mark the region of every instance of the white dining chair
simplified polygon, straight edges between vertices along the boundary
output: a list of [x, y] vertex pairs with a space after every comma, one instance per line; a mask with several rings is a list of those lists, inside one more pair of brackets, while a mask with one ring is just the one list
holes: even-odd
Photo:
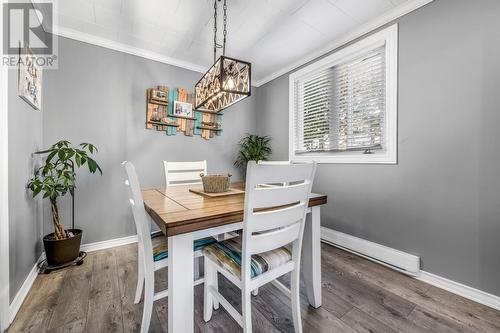
[[[251, 292], [263, 285], [271, 282], [291, 298], [294, 328], [296, 332], [302, 332], [299, 292], [300, 274], [300, 260], [306, 213], [317, 163], [293, 164], [286, 163], [258, 164], [252, 161], [248, 163], [247, 170], [243, 231], [241, 236], [225, 241], [215, 243], [204, 248], [202, 252], [205, 258], [204, 321], [210, 321], [213, 309], [221, 305], [242, 326], [245, 333], [252, 333], [251, 308]], [[240, 314], [218, 291], [217, 280], [218, 272], [242, 290], [242, 313]], [[279, 282], [276, 278], [291, 272], [291, 291]], [[281, 186], [262, 186], [262, 184], [284, 184]]]
[[200, 184], [202, 184], [200, 173], [207, 174], [207, 160], [202, 161], [184, 162], [173, 162], [163, 161], [164, 165], [166, 183], [166, 187], [171, 186]]
[[[138, 278], [134, 302], [139, 304], [144, 288], [144, 300], [143, 315], [141, 325], [141, 333], [148, 333], [153, 307], [153, 302], [157, 300], [168, 296], [168, 289], [155, 293], [154, 288], [154, 284], [155, 271], [168, 267], [168, 241], [161, 231], [152, 233], [151, 232], [149, 217], [145, 209], [139, 181], [134, 166], [131, 162], [126, 161], [122, 163], [126, 171], [127, 177], [125, 183], [128, 188], [129, 199], [137, 231], [138, 243]], [[195, 258], [202, 256], [201, 249], [205, 246], [217, 241], [212, 238], [205, 238], [194, 241]], [[203, 279], [199, 279], [193, 282], [196, 285], [203, 283]]]
[[[166, 184], [167, 187], [171, 186], [194, 185], [203, 184], [199, 173], [207, 174], [207, 160], [199, 161], [193, 161], [171, 162], [163, 160]], [[199, 278], [200, 274], [201, 258], [196, 258], [194, 265], [194, 274], [195, 278]]]

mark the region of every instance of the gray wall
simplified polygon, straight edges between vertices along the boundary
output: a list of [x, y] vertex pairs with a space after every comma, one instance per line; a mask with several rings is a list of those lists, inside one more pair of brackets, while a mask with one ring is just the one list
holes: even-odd
[[9, 165], [9, 243], [10, 285], [10, 301], [14, 297], [41, 254], [41, 240], [40, 236], [42, 223], [41, 207], [38, 200], [33, 200], [30, 193], [26, 189], [26, 183], [33, 173], [35, 166], [39, 164], [38, 158], [32, 158], [32, 153], [42, 148], [42, 113], [34, 109], [17, 95], [17, 87], [18, 81], [17, 70], [11, 69], [8, 74], [8, 89]]
[[40, 199], [33, 199], [31, 193], [26, 188], [27, 181], [32, 177], [34, 169], [40, 165], [41, 161], [39, 157], [31, 155], [42, 148], [42, 112], [34, 109], [18, 96], [18, 69], [8, 69], [8, 129], [9, 133], [8, 144], [8, 163], [9, 223], [9, 291], [10, 301], [13, 300], [31, 270], [39, 258], [42, 252], [41, 236], [43, 224], [43, 218], [42, 203]]
[[[437, 0], [432, 3], [399, 19], [399, 117], [398, 138], [399, 162], [397, 166], [359, 165], [319, 165], [314, 191], [329, 194], [329, 203], [322, 212], [322, 224], [327, 227], [422, 256], [422, 269], [500, 296], [500, 194], [500, 157], [498, 147], [500, 140], [500, 96], [498, 89], [500, 78], [500, 2], [496, 0]], [[288, 74], [260, 87], [257, 105], [257, 127], [259, 133], [273, 136], [274, 159], [288, 159], [288, 125], [286, 121], [288, 109]]]
[[[224, 111], [222, 136], [206, 141], [199, 136], [187, 137], [182, 134], [167, 136], [162, 132], [145, 129], [146, 89], [160, 84], [172, 87], [185, 87], [191, 90], [202, 74], [65, 38], [59, 38], [59, 70], [45, 72], [44, 82], [43, 143], [47, 146], [61, 139], [67, 139], [74, 143], [89, 142], [94, 144], [100, 149], [96, 158], [104, 172], [104, 176], [91, 175], [85, 170], [78, 171], [78, 186], [76, 196], [76, 225], [84, 230], [83, 243], [96, 242], [136, 234], [123, 183], [124, 175], [120, 163], [126, 159], [135, 163], [142, 186], [159, 186], [165, 183], [162, 161], [207, 160], [209, 172], [231, 172], [239, 179], [239, 173], [232, 166], [236, 151], [236, 143], [244, 134], [255, 129], [255, 95]], [[69, 202], [63, 202], [60, 207], [67, 227], [70, 223]], [[46, 233], [51, 229], [50, 212], [46, 208], [44, 222]]]

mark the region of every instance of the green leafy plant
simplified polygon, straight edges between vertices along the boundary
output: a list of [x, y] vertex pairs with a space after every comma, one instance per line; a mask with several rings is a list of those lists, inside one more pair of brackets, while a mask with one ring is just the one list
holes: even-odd
[[76, 180], [75, 166], [78, 168], [87, 165], [89, 172], [93, 174], [98, 171], [102, 176], [102, 170], [95, 160], [89, 156], [99, 151], [94, 145], [87, 143], [82, 143], [76, 147], [72, 147], [69, 141], [62, 140], [52, 145], [50, 149], [36, 152], [34, 154], [47, 155], [43, 165], [34, 171], [34, 176], [28, 182], [27, 186], [33, 193], [33, 198], [42, 193], [43, 198], [49, 198], [51, 205], [51, 209], [54, 227], [54, 239], [59, 240], [69, 238], [68, 232], [62, 226], [58, 210], [57, 202], [57, 198], [66, 195], [69, 191], [72, 195], [75, 188]]
[[271, 138], [267, 136], [260, 136], [252, 134], [248, 134], [240, 140], [238, 144], [239, 148], [237, 158], [234, 164], [237, 168], [242, 169], [243, 173], [246, 173], [246, 168], [248, 161], [263, 161], [267, 160], [272, 151], [270, 144]]

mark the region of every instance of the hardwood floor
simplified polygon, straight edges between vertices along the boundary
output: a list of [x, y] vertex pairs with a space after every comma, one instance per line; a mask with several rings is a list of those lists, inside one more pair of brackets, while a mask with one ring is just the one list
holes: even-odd
[[[431, 286], [364, 259], [328, 245], [322, 244], [323, 307], [315, 310], [307, 304], [304, 287], [302, 290], [302, 300], [304, 332], [382, 332], [386, 333], [409, 332], [500, 332], [500, 312]], [[137, 270], [136, 244], [90, 253], [83, 265], [41, 276], [36, 281], [8, 332], [63, 333], [96, 332], [138, 332], [142, 313], [142, 305], [133, 305]], [[260, 289], [258, 296], [253, 298], [252, 318], [255, 332], [293, 332], [290, 301], [273, 286], [267, 285]], [[240, 328], [222, 308], [216, 311], [208, 324], [203, 321], [203, 285], [195, 288], [195, 332], [240, 332]], [[156, 302], [150, 332], [167, 332], [167, 298]], [[219, 280], [221, 293], [237, 307], [240, 302], [240, 292], [220, 275]], [[166, 287], [166, 271], [157, 272], [157, 287]], [[288, 283], [285, 277], [282, 282]]]

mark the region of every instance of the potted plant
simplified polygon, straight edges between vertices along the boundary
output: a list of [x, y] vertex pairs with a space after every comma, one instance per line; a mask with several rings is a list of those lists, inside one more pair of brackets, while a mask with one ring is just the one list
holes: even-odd
[[237, 158], [234, 164], [237, 168], [241, 169], [245, 176], [248, 161], [254, 160], [255, 162], [262, 161], [266, 161], [271, 153], [272, 152], [270, 144], [271, 138], [267, 136], [260, 136], [252, 134], [248, 134], [240, 140], [238, 144], [239, 148]]
[[50, 149], [34, 153], [47, 156], [46, 157], [43, 165], [34, 171], [34, 176], [28, 182], [27, 186], [32, 192], [34, 197], [40, 194], [49, 199], [51, 207], [52, 219], [54, 226], [54, 232], [43, 237], [43, 241], [48, 265], [61, 265], [72, 261], [78, 258], [82, 234], [82, 231], [78, 229], [64, 229], [60, 219], [58, 207], [57, 199], [69, 193], [73, 196], [76, 183], [76, 176], [75, 169], [87, 165], [88, 169], [92, 174], [98, 171], [102, 176], [102, 170], [95, 160], [89, 156], [97, 153], [97, 149], [94, 145], [87, 143], [83, 143], [73, 148], [69, 141], [62, 140], [52, 145]]

